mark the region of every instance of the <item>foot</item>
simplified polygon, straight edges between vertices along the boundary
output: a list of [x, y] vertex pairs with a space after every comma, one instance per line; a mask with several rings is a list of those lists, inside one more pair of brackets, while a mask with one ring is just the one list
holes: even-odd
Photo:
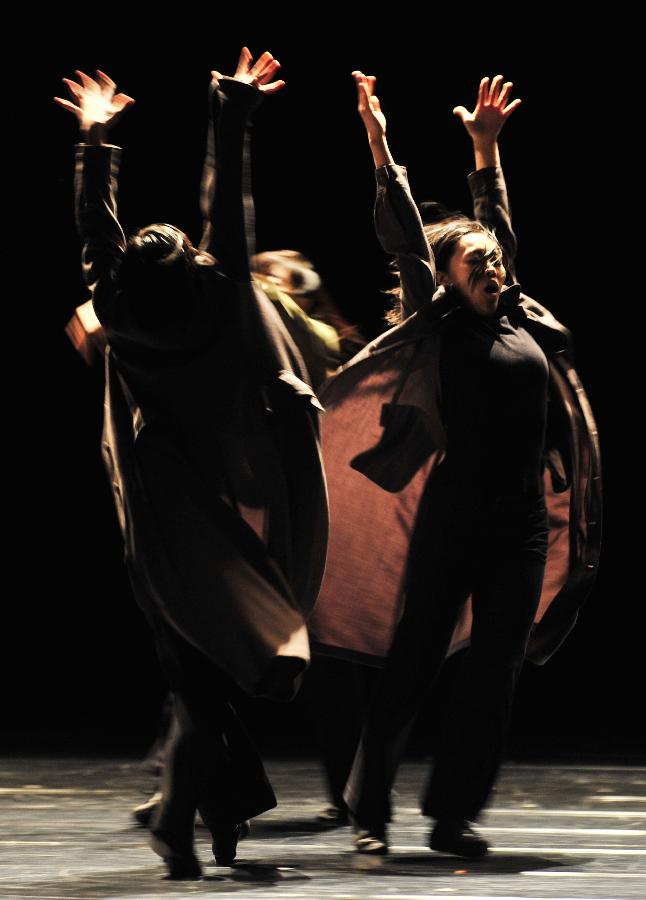
[[465, 820], [438, 820], [431, 834], [429, 843], [432, 850], [447, 853], [466, 858], [476, 858], [485, 855], [488, 851], [489, 847], [485, 839]]
[[388, 846], [385, 825], [381, 825], [364, 827], [355, 823], [355, 832], [353, 838], [356, 852], [369, 855], [386, 855], [388, 852]]
[[232, 826], [219, 826], [213, 830], [212, 834], [213, 838], [212, 849], [216, 864], [219, 866], [230, 866], [235, 861], [238, 841], [243, 839], [249, 835], [251, 829], [249, 820]]
[[143, 827], [148, 827], [153, 816], [160, 804], [162, 799], [162, 792], [156, 792], [148, 799], [143, 803], [133, 809], [132, 814], [136, 822]]
[[167, 835], [159, 832], [151, 834], [151, 846], [154, 852], [163, 859], [167, 867], [169, 880], [197, 879], [203, 875], [200, 864], [191, 847], [179, 849]]
[[342, 826], [348, 824], [349, 820], [347, 808], [332, 804], [322, 809], [317, 815], [316, 819], [319, 823], [335, 826]]

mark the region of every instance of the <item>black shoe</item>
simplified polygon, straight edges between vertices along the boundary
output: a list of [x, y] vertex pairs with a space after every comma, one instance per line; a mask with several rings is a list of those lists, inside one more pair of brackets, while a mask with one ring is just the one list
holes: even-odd
[[316, 817], [316, 821], [320, 823], [332, 826], [343, 826], [349, 824], [349, 816], [346, 808], [331, 804], [320, 811]]
[[484, 838], [464, 820], [450, 820], [438, 820], [431, 834], [429, 844], [432, 850], [447, 853], [466, 858], [476, 858], [484, 855], [489, 851], [489, 846]]
[[213, 830], [212, 834], [213, 838], [212, 849], [216, 864], [219, 866], [231, 866], [235, 860], [238, 841], [243, 839], [249, 835], [251, 829], [249, 820], [232, 826], [219, 826]]
[[199, 879], [202, 873], [200, 864], [192, 849], [179, 849], [167, 835], [160, 832], [153, 832], [151, 838], [151, 847], [155, 853], [163, 859], [167, 867], [169, 880]]
[[159, 807], [162, 799], [162, 792], [156, 792], [146, 801], [133, 809], [132, 814], [136, 822], [143, 827], [149, 827], [151, 819]]

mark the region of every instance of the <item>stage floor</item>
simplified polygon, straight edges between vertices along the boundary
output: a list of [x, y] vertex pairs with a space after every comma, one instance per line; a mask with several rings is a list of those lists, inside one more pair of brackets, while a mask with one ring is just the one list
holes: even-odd
[[239, 845], [239, 861], [235, 868], [216, 868], [210, 861], [208, 833], [200, 827], [196, 832], [197, 848], [206, 876], [199, 882], [164, 881], [164, 865], [148, 848], [146, 830], [131, 825], [131, 808], [143, 800], [151, 779], [133, 760], [31, 758], [0, 760], [0, 897], [48, 900], [182, 898], [204, 894], [260, 900], [323, 898], [389, 900], [484, 898], [495, 900], [555, 898], [602, 900], [646, 899], [646, 768], [607, 766], [510, 765], [505, 768], [493, 805], [482, 822], [482, 829], [495, 848], [484, 860], [468, 862], [433, 853], [426, 848], [428, 823], [418, 815], [416, 802], [426, 768], [412, 761], [403, 766], [396, 790], [396, 819], [390, 830], [391, 854], [381, 858], [362, 857], [351, 850], [350, 828], [330, 830], [317, 825], [314, 817], [326, 801], [316, 761], [273, 760], [267, 766], [279, 799], [279, 808], [254, 821], [252, 835]]

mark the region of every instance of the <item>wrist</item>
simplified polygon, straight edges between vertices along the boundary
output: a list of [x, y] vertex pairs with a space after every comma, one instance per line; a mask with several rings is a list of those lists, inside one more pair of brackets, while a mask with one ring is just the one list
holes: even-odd
[[481, 139], [473, 141], [476, 169], [492, 167], [496, 167], [500, 165], [500, 155], [497, 140], [494, 138], [483, 140]]
[[393, 163], [393, 159], [384, 133], [378, 138], [374, 139], [369, 136], [369, 144], [373, 159], [376, 168]]
[[473, 147], [481, 151], [491, 150], [497, 147], [497, 134], [493, 136], [480, 136], [476, 135], [472, 137]]
[[105, 141], [106, 130], [104, 123], [91, 122], [83, 123], [82, 121], [80, 128], [80, 132], [84, 143], [92, 145], [102, 145]]
[[221, 98], [225, 99], [229, 106], [242, 110], [253, 109], [262, 102], [264, 96], [262, 91], [254, 85], [234, 77], [222, 76], [214, 86]]

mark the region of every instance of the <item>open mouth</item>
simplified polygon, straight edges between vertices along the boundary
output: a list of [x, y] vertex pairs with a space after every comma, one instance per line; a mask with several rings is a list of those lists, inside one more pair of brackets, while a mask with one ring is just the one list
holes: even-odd
[[489, 294], [497, 294], [499, 291], [499, 287], [497, 283], [490, 282], [485, 286], [484, 290]]

